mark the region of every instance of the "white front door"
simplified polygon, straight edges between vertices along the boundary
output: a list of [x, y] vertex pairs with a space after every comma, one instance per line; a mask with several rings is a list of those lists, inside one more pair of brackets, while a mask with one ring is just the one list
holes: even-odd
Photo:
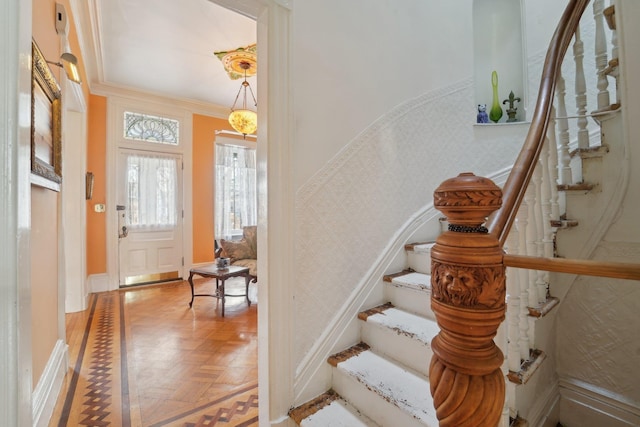
[[118, 179], [117, 198], [119, 247], [119, 286], [174, 280], [181, 278], [183, 262], [182, 158], [179, 154], [151, 152], [136, 150], [120, 149], [118, 159]]

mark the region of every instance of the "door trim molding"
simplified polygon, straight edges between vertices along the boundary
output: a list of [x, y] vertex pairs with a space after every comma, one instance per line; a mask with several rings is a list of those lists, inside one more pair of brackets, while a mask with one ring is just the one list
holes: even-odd
[[0, 425], [13, 426], [23, 426], [32, 425], [32, 358], [31, 338], [32, 321], [30, 259], [31, 212], [30, 155], [30, 121], [23, 119], [31, 116], [31, 76], [32, 0], [9, 0], [0, 2], [0, 53], [3, 59], [0, 63], [0, 102], [3, 113], [0, 117], [0, 138], [3, 142], [3, 148], [0, 152], [0, 195], [3, 220], [0, 224], [0, 240], [7, 243], [3, 248], [3, 255], [0, 259], [0, 269], [3, 273], [3, 283], [0, 287], [0, 311], [2, 318], [0, 332], [0, 380]]
[[260, 419], [267, 425], [275, 426], [294, 425], [287, 414], [294, 402], [294, 382], [296, 370], [294, 363], [294, 322], [293, 313], [295, 288], [294, 283], [294, 236], [293, 232], [295, 195], [293, 181], [292, 152], [293, 131], [291, 37], [291, 10], [276, 0], [256, 0], [258, 4], [264, 4], [257, 18], [258, 28], [258, 59], [262, 70], [258, 75], [258, 96], [261, 101], [258, 107], [258, 136], [257, 155], [258, 193], [258, 268], [260, 272], [258, 294], [261, 307], [258, 313], [258, 348]]

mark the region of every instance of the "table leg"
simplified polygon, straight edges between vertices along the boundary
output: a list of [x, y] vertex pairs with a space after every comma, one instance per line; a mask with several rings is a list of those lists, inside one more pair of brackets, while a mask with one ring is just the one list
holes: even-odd
[[220, 287], [218, 290], [222, 304], [221, 305], [221, 316], [224, 317], [225, 315], [225, 279], [221, 279], [220, 282]]
[[189, 276], [188, 281], [190, 285], [191, 291], [191, 302], [190, 300], [189, 305], [191, 308], [194, 300], [194, 291], [193, 276], [193, 272], [191, 272]]
[[245, 277], [245, 283], [246, 285], [245, 290], [245, 294], [248, 305], [249, 306], [251, 306], [251, 301], [249, 297], [248, 291], [250, 282], [251, 280], [251, 276], [247, 275]]

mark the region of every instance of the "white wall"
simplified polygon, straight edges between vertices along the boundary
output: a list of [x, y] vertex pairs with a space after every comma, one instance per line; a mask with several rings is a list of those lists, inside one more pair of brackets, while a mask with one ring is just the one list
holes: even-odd
[[[637, 20], [640, 15], [640, 2], [632, 0], [620, 0], [617, 5], [617, 17], [620, 21], [620, 31], [624, 31], [619, 40], [621, 53], [625, 60], [621, 63], [621, 86], [625, 91], [623, 110], [623, 117], [625, 121], [626, 137], [630, 143], [630, 151], [624, 155], [629, 157], [632, 165], [637, 165], [640, 160], [640, 147], [637, 142], [640, 137], [640, 123], [637, 119], [640, 115], [640, 100], [637, 95], [640, 91], [640, 64], [640, 50], [637, 43], [640, 39], [640, 29], [637, 24]], [[631, 241], [636, 242], [640, 241], [640, 228], [637, 221], [638, 217], [633, 214], [640, 211], [640, 199], [634, 196], [639, 194], [640, 180], [640, 168], [632, 166], [629, 181], [629, 196], [625, 202], [625, 210], [627, 214], [620, 218], [609, 231], [607, 240], [614, 241]]]
[[[300, 188], [350, 141], [392, 108], [420, 95], [472, 76], [471, 33], [471, 0], [451, 2], [415, 0], [399, 2], [388, 0], [369, 1], [363, 0], [349, 1], [331, 0], [327, 1], [300, 1], [295, 3], [293, 16], [294, 98], [296, 128], [295, 132], [296, 188]], [[465, 111], [467, 106], [459, 105], [459, 113]], [[442, 22], [448, 23], [445, 28], [440, 27]]]

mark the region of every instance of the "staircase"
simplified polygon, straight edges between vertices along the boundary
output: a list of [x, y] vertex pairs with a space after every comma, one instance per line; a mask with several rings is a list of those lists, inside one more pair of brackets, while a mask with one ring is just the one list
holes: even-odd
[[[637, 278], [640, 273], [636, 267], [628, 276], [599, 274], [582, 270], [570, 270], [569, 263], [556, 270], [543, 266], [554, 258], [589, 259], [618, 211], [627, 185], [622, 181], [628, 174], [624, 154], [628, 149], [622, 130], [621, 103], [617, 87], [618, 65], [613, 6], [604, 9], [602, 0], [595, 0], [594, 6], [598, 84], [597, 108], [587, 114], [586, 89], [576, 83], [576, 115], [567, 114], [564, 77], [557, 76], [554, 114], [544, 135], [537, 135], [534, 123], [525, 145], [530, 152], [536, 143], [539, 156], [528, 163], [528, 179], [521, 180], [529, 186], [512, 185], [518, 192], [519, 201], [511, 192], [512, 223], [505, 227], [506, 221], [493, 217], [486, 223], [490, 230], [497, 224], [506, 254], [504, 263], [507, 267], [506, 318], [495, 340], [506, 357], [501, 369], [508, 381], [500, 427], [549, 425], [549, 414], [557, 420], [562, 391], [557, 378], [554, 316], [575, 279], [560, 275], [551, 275], [551, 271], [621, 278]], [[290, 418], [302, 426], [438, 426], [429, 379], [429, 368], [432, 356], [431, 342], [440, 331], [431, 308], [430, 242], [406, 245], [407, 270], [384, 276], [384, 304], [362, 310], [357, 316], [360, 324], [360, 342], [329, 357], [327, 361], [332, 371], [331, 388], [324, 394], [289, 411]], [[576, 66], [574, 81], [584, 82], [582, 41], [576, 32], [574, 53]], [[604, 19], [612, 32], [614, 58], [607, 62], [602, 33]], [[613, 78], [616, 85], [615, 102], [608, 100], [606, 75]], [[592, 116], [598, 128], [597, 132], [587, 129], [587, 116]], [[434, 374], [432, 382], [438, 386], [446, 381]], [[605, 270], [611, 267], [601, 263], [588, 268]], [[575, 137], [570, 135], [569, 129], [577, 130]], [[571, 126], [567, 119], [577, 119]]]
[[384, 294], [388, 302], [359, 313], [361, 342], [330, 357], [327, 362], [332, 366], [332, 389], [320, 396], [292, 410], [289, 416], [301, 426], [399, 426], [414, 427], [425, 426], [436, 427], [438, 423], [429, 390], [428, 372], [431, 356], [430, 341], [440, 331], [430, 308], [430, 260], [429, 253], [432, 243], [420, 243], [405, 246], [409, 265], [407, 270], [384, 277]]
[[[360, 326], [360, 342], [329, 357], [327, 362], [332, 368], [332, 386], [327, 392], [304, 404], [291, 410], [289, 415], [298, 425], [307, 427], [343, 426], [347, 427], [370, 426], [438, 426], [428, 376], [432, 353], [430, 342], [440, 332], [429, 303], [431, 298], [430, 253], [433, 242], [406, 244], [407, 269], [383, 277], [385, 303], [362, 311], [357, 315]], [[556, 255], [578, 257], [575, 248], [584, 248], [591, 234], [579, 231], [594, 228], [607, 210], [603, 196], [612, 192], [603, 181], [603, 174], [620, 164], [619, 148], [612, 151], [603, 138], [603, 145], [570, 152], [573, 174], [572, 181], [579, 184], [559, 184], [557, 189], [565, 201], [564, 218], [550, 221]], [[529, 381], [535, 376], [547, 357], [546, 350], [532, 347], [528, 336], [539, 336], [535, 326], [557, 308], [561, 299], [547, 293], [543, 302], [527, 301], [514, 305], [512, 300], [519, 295], [510, 288], [504, 340], [498, 343], [507, 357], [505, 372], [511, 397], [516, 395], [515, 389], [536, 389], [538, 380]], [[518, 416], [517, 408], [523, 404], [507, 397], [502, 426], [526, 426], [531, 424]], [[615, 135], [615, 129], [620, 129], [619, 116], [613, 113], [603, 124], [604, 132], [609, 135], [609, 143], [616, 136], [615, 146], [620, 135]], [[537, 292], [537, 276], [532, 280], [526, 279], [522, 288]], [[517, 241], [518, 231], [527, 222], [520, 217], [513, 233]], [[509, 280], [508, 285], [518, 281], [516, 270], [507, 273]], [[554, 289], [548, 277], [544, 277], [544, 287]], [[523, 337], [520, 328], [526, 323], [530, 329]], [[519, 341], [527, 352], [520, 358]], [[508, 251], [517, 252], [514, 244]], [[541, 234], [536, 241], [544, 240]]]

